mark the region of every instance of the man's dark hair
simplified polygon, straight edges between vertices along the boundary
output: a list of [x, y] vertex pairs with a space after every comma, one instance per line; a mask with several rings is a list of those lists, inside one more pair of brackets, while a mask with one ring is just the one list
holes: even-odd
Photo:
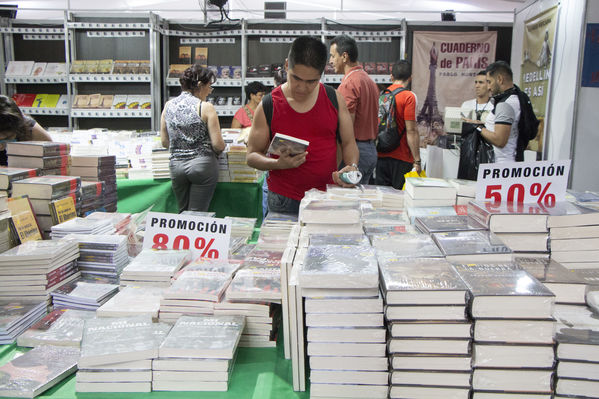
[[326, 46], [317, 38], [310, 36], [301, 36], [293, 41], [288, 56], [288, 60], [289, 68], [291, 69], [296, 65], [302, 65], [316, 69], [321, 75], [324, 71], [328, 57]]
[[355, 39], [350, 36], [346, 35], [339, 35], [331, 40], [331, 45], [336, 44], [336, 49], [339, 55], [343, 55], [343, 53], [347, 53], [349, 58], [350, 62], [356, 62], [358, 58], [358, 48]]
[[250, 96], [252, 94], [256, 95], [257, 93], [262, 92], [266, 93], [268, 91], [267, 90], [266, 86], [262, 83], [258, 81], [255, 81], [248, 83], [245, 88], [246, 98], [249, 102]]
[[400, 80], [405, 81], [411, 77], [412, 73], [412, 67], [410, 62], [405, 60], [400, 60], [393, 65], [392, 70], [392, 76], [394, 80]]
[[502, 76], [507, 77], [511, 80], [513, 80], [513, 73], [508, 63], [504, 61], [496, 61], [488, 66], [485, 72], [494, 77], [498, 74], [504, 75]]
[[484, 70], [482, 70], [478, 72], [476, 76], [482, 76], [480, 75], [485, 76], [486, 76], [486, 71]]

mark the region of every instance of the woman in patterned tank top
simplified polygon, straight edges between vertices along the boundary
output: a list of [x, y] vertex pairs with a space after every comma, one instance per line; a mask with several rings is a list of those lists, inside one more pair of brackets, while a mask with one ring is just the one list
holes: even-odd
[[206, 97], [212, 92], [212, 84], [217, 80], [213, 71], [196, 64], [186, 69], [180, 79], [182, 93], [177, 97], [167, 102], [162, 113], [160, 134], [162, 145], [166, 148], [170, 148], [170, 171], [173, 189], [179, 205], [179, 213], [185, 210], [200, 211], [207, 211], [218, 180], [218, 165], [217, 156], [224, 150], [225, 146], [221, 133], [217, 114], [213, 105], [206, 101]]

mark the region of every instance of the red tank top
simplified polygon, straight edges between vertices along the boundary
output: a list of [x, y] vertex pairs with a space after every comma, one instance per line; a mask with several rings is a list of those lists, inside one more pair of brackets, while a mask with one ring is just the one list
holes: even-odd
[[299, 113], [292, 109], [288, 103], [280, 87], [278, 87], [272, 91], [273, 106], [273, 117], [271, 123], [271, 129], [273, 133], [281, 133], [309, 141], [307, 152], [306, 162], [297, 168], [269, 171], [268, 186], [271, 191], [289, 198], [300, 200], [304, 197], [305, 192], [313, 188], [326, 191], [326, 184], [333, 184], [332, 172], [336, 170], [336, 147], [337, 111], [328, 98], [323, 84], [319, 84], [319, 92], [317, 100], [313, 108], [304, 113]]

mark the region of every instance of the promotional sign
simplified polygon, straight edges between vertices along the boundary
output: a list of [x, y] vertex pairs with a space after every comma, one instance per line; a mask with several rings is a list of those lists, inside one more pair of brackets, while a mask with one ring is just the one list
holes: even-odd
[[564, 201], [566, 192], [571, 160], [560, 160], [558, 161], [513, 162], [486, 164], [480, 164], [478, 174], [475, 200], [480, 201], [528, 203], [537, 203], [546, 207], [553, 207], [556, 202]]
[[162, 249], [190, 249], [194, 257], [202, 257], [227, 260], [228, 256], [231, 227], [231, 220], [165, 213], [149, 212], [146, 218], [146, 225], [143, 248]]
[[525, 21], [523, 42], [520, 87], [530, 98], [535, 114], [541, 121], [537, 137], [529, 142], [528, 149], [539, 152], [543, 150], [543, 136], [544, 122], [553, 57], [554, 41], [559, 7], [555, 6]]
[[464, 101], [475, 98], [474, 85], [474, 78], [479, 71], [483, 70], [495, 60], [497, 35], [497, 31], [467, 32], [428, 32], [414, 31], [413, 48], [412, 83], [411, 90], [416, 94], [417, 100], [416, 120], [422, 145], [435, 144], [438, 136], [445, 134], [443, 116], [445, 107], [460, 107]]

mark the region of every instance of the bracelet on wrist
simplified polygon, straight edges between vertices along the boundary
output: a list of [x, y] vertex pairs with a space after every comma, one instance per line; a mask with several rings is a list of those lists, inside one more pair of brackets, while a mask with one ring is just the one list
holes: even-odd
[[353, 164], [348, 165], [357, 169], [358, 169], [358, 165], [355, 163], [351, 163]]
[[417, 161], [412, 162], [415, 164], [421, 164], [421, 160], [419, 160]]

